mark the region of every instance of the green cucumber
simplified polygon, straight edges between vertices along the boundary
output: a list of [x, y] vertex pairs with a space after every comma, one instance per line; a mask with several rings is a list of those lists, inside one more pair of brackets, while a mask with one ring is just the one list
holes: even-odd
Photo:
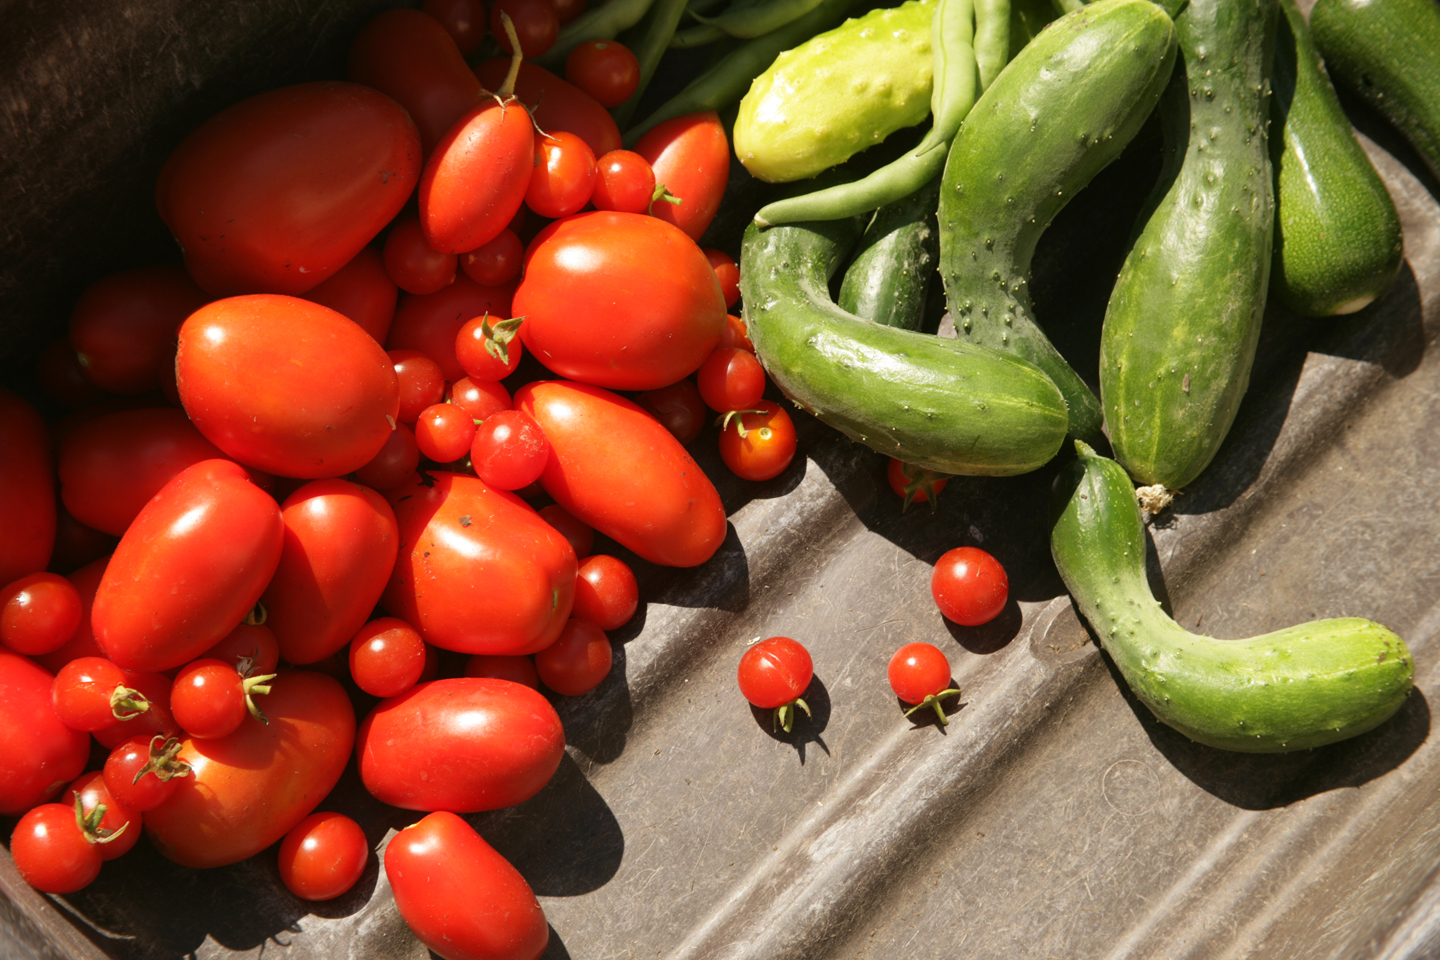
[[741, 287], [748, 333], [771, 379], [788, 398], [850, 438], [903, 461], [947, 474], [1006, 476], [1032, 471], [1053, 458], [1065, 437], [1068, 421], [1063, 397], [1042, 370], [1016, 357], [969, 343], [872, 323], [841, 310], [830, 298], [828, 281], [838, 262], [860, 234], [860, 223], [855, 218], [760, 228], [750, 223], [741, 246]]
[[1276, 0], [1191, 0], [1175, 18], [1182, 58], [1160, 104], [1165, 154], [1160, 179], [1140, 218], [1143, 227], [1127, 255], [1108, 305], [1101, 338], [1100, 379], [1106, 429], [1117, 458], [1137, 480], [1175, 490], [1191, 482], [1210, 462], [1232, 423], [1248, 383], [1267, 295], [1275, 217], [1268, 143], [1268, 82], [1277, 9]]
[[1377, 171], [1360, 145], [1329, 80], [1304, 20], [1293, 0], [1280, 0], [1271, 100], [1271, 157], [1275, 172], [1277, 217], [1270, 291], [1295, 313], [1308, 316], [1328, 316], [1352, 313], [1367, 305], [1386, 290], [1401, 267], [1403, 251], [1401, 224], [1393, 202]]
[[924, 321], [931, 278], [935, 272], [938, 248], [935, 212], [940, 183], [937, 178], [911, 195], [881, 207], [861, 238], [859, 251], [845, 273], [837, 301], [842, 310], [883, 325], [919, 331]]
[[1077, 442], [1080, 457], [1057, 476], [1052, 504], [1051, 549], [1056, 566], [1076, 605], [1135, 695], [1160, 720], [1193, 740], [1222, 749], [1247, 752], [1278, 752], [1311, 748], [1351, 737], [1376, 727], [1400, 709], [1413, 686], [1413, 658], [1402, 639], [1378, 623], [1359, 618], [1334, 618], [1303, 624], [1243, 640], [1221, 640], [1188, 632], [1167, 615], [1153, 596], [1146, 576], [1146, 536], [1131, 482], [1122, 467]]
[[898, 7], [874, 9], [779, 55], [769, 69], [756, 78], [741, 102], [732, 136], [735, 155], [753, 176], [769, 182], [787, 182], [811, 177], [880, 142], [897, 130], [921, 123], [930, 113], [933, 76], [931, 25], [938, 0], [909, 0]]
[[1098, 433], [1101, 422], [1099, 404], [1090, 388], [1053, 347], [1035, 320], [1028, 287], [1032, 259], [1040, 235], [1069, 200], [1120, 153], [1149, 115], [1172, 70], [1176, 31], [1162, 8], [1146, 0], [1101, 0], [1058, 19], [1025, 46], [976, 103], [953, 142], [945, 168], [939, 208], [940, 266], [948, 305], [960, 338], [1015, 354], [1041, 367], [1054, 381], [1068, 402], [1072, 435], [1084, 438]]

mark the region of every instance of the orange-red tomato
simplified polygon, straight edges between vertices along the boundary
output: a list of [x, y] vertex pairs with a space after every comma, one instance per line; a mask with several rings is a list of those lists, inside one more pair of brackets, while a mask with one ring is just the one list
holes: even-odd
[[348, 263], [329, 279], [307, 292], [304, 298], [335, 310], [358, 324], [378, 342], [385, 343], [396, 308], [399, 290], [386, 270], [381, 251], [372, 245], [364, 248]]
[[55, 714], [52, 704], [53, 675], [28, 658], [0, 647], [0, 816], [17, 816], [52, 797], [64, 786], [84, 771], [90, 748], [90, 735], [66, 727]]
[[[567, 81], [532, 62], [526, 61], [521, 64], [514, 90], [515, 94], [532, 112], [536, 126], [547, 132], [566, 131], [577, 135], [587, 143], [597, 158], [622, 146], [620, 131], [611, 114], [594, 98]], [[510, 66], [510, 58], [504, 57], [484, 61], [475, 67], [475, 74], [486, 89], [497, 90], [502, 83]]]
[[73, 308], [68, 327], [68, 341], [74, 346], [86, 379], [107, 391], [120, 394], [141, 394], [159, 389], [165, 378], [172, 378], [176, 331], [187, 316], [209, 300], [181, 266], [163, 265], [127, 271], [100, 279], [85, 290]]
[[483, 98], [444, 134], [429, 156], [421, 177], [418, 197], [421, 226], [431, 248], [442, 253], [462, 254], [484, 245], [505, 230], [523, 202], [534, 166], [536, 133], [529, 113], [519, 101], [502, 103], [493, 98]]
[[680, 198], [679, 204], [655, 203], [652, 209], [653, 215], [677, 226], [693, 239], [698, 240], [712, 221], [718, 209], [728, 181], [730, 154], [728, 138], [716, 112], [708, 111], [681, 116], [658, 124], [643, 136], [633, 149], [651, 164], [657, 184], [663, 184], [673, 196]]
[[784, 409], [772, 401], [761, 400], [754, 407], [759, 413], [741, 413], [732, 418], [719, 437], [719, 449], [723, 462], [738, 476], [747, 480], [758, 481], [771, 479], [785, 470], [792, 461], [797, 448], [797, 436], [792, 419]]
[[482, 286], [463, 273], [451, 284], [440, 291], [429, 295], [406, 295], [401, 297], [386, 344], [388, 350], [405, 349], [419, 351], [437, 362], [448, 381], [454, 383], [467, 376], [456, 355], [456, 340], [461, 329], [470, 319], [488, 314], [493, 322], [510, 317], [514, 288], [512, 283], [494, 287]]

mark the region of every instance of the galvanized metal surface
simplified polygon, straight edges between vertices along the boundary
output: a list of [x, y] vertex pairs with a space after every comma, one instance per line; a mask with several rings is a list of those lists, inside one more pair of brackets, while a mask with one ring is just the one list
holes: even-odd
[[[1048, 558], [1044, 506], [1054, 466], [1022, 478], [953, 480], [935, 513], [901, 510], [884, 483], [882, 458], [802, 419], [803, 460], [764, 485], [728, 479], [707, 432], [692, 448], [721, 490], [733, 526], [722, 551], [698, 570], [670, 571], [635, 561], [646, 605], [616, 634], [616, 671], [597, 692], [558, 702], [570, 748], [552, 784], [525, 805], [469, 819], [531, 882], [553, 927], [549, 958], [1165, 957], [1412, 958], [1440, 955], [1434, 908], [1440, 897], [1440, 757], [1428, 734], [1440, 673], [1440, 428], [1440, 192], [1386, 130], [1364, 126], [1405, 221], [1407, 269], [1383, 300], [1351, 318], [1304, 322], [1271, 311], [1250, 395], [1218, 460], [1151, 531], [1173, 610], [1180, 622], [1220, 637], [1240, 637], [1321, 616], [1370, 616], [1398, 631], [1415, 651], [1417, 691], [1396, 718], [1364, 737], [1308, 753], [1253, 757], [1199, 747], [1158, 723], [1132, 699], [1077, 620]], [[8, 41], [4, 181], [40, 198], [8, 209], [7, 341], [12, 371], [38, 340], [30, 330], [61, 327], [78, 278], [102, 276], [103, 251], [122, 248], [164, 147], [154, 145], [218, 106], [204, 78], [251, 64], [223, 100], [333, 64], [333, 51], [290, 31], [317, 17], [334, 42], [376, 4], [287, 4], [276, 1], [231, 8], [224, 22], [182, 17], [180, 5], [73, 4], [64, 13], [6, 4], [19, 23], [49, 24], [49, 40]], [[218, 871], [176, 868], [142, 843], [81, 894], [57, 899], [34, 894], [0, 855], [0, 956], [424, 958], [395, 910], [376, 860], [352, 894], [318, 907], [292, 898], [279, 882], [273, 851]], [[1096, 317], [1149, 161], [1138, 152], [1072, 206], [1041, 250], [1036, 286], [1040, 314], [1075, 357], [1093, 350]], [[737, 694], [733, 670], [748, 641], [777, 633], [804, 640], [815, 658], [814, 715], [785, 736]], [[985, 628], [947, 627], [929, 599], [930, 564], [946, 549], [969, 542], [993, 551], [1012, 574], [1012, 604]], [[964, 694], [949, 728], [905, 720], [885, 681], [885, 663], [899, 644], [920, 638], [947, 651]], [[379, 852], [388, 833], [418, 818], [369, 799], [351, 770], [326, 806], [356, 815]], [[262, 81], [252, 61], [258, 42], [301, 51], [298, 64]], [[110, 194], [128, 196], [88, 239], [74, 212]], [[104, 66], [66, 83], [40, 83], [74, 69], [53, 51], [64, 42]], [[173, 32], [174, 69], [130, 68]], [[57, 113], [63, 101], [85, 117], [124, 116], [101, 136]], [[107, 136], [144, 160], [124, 166], [95, 154]], [[44, 209], [57, 211], [54, 234], [39, 231]]]

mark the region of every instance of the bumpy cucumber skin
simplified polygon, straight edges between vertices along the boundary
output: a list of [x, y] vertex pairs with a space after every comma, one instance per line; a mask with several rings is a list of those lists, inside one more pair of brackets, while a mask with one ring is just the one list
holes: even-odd
[[1134, 693], [1160, 720], [1193, 740], [1221, 749], [1246, 752], [1279, 752], [1306, 749], [1349, 738], [1378, 726], [1401, 708], [1413, 685], [1413, 659], [1402, 639], [1381, 625], [1359, 618], [1336, 618], [1302, 624], [1245, 640], [1220, 640], [1187, 632], [1165, 613], [1150, 591], [1145, 569], [1146, 539], [1131, 480], [1120, 465], [1077, 443], [1081, 457], [1057, 476], [1052, 503], [1051, 556], [1079, 609]]
[[1067, 399], [1073, 436], [1093, 437], [1101, 427], [1100, 406], [1092, 391], [1054, 348], [1035, 320], [1027, 283], [1037, 240], [1068, 201], [1117, 156], [1145, 122], [1173, 68], [1176, 32], [1163, 10], [1147, 0], [1100, 0], [1053, 22], [1018, 54], [971, 110], [952, 145], [945, 169], [939, 206], [941, 275], [959, 338], [1019, 355], [1045, 370]]
[[873, 10], [780, 55], [769, 69], [757, 77], [742, 100], [733, 131], [733, 147], [739, 160], [753, 176], [769, 182], [787, 182], [811, 177], [880, 142], [899, 129], [916, 125], [929, 116], [933, 77], [931, 22], [939, 0], [910, 0], [898, 7]]
[[1332, 316], [1356, 312], [1384, 293], [1397, 274], [1403, 259], [1403, 236], [1397, 210], [1377, 171], [1360, 145], [1331, 85], [1304, 19], [1293, 0], [1281, 0], [1272, 81], [1271, 158], [1275, 170], [1277, 218], [1270, 292], [1294, 312], [1307, 316]]
[[1277, 11], [1276, 0], [1191, 0], [1176, 19], [1182, 57], [1160, 104], [1166, 154], [1159, 182], [1139, 221], [1145, 225], [1127, 256], [1109, 302], [1101, 340], [1100, 379], [1106, 429], [1118, 460], [1141, 482], [1179, 490], [1207, 467], [1231, 426], [1248, 383], [1268, 289], [1275, 218], [1268, 140], [1268, 79]]
[[877, 451], [946, 474], [1008, 476], [1032, 471], [1052, 459], [1066, 435], [1068, 420], [1063, 397], [1045, 374], [1024, 360], [968, 343], [876, 324], [844, 312], [830, 300], [827, 281], [838, 258], [852, 245], [861, 228], [854, 219], [774, 226], [763, 231], [752, 222], [742, 244], [741, 287], [749, 335], [770, 377], [787, 397], [845, 435]]
[[861, 239], [860, 248], [846, 271], [837, 300], [842, 310], [883, 325], [918, 331], [923, 324], [930, 281], [935, 271], [938, 254], [938, 238], [935, 213], [939, 184], [939, 177], [909, 196], [880, 208]]
[[1317, 0], [1311, 11], [1311, 33], [1333, 80], [1361, 95], [1410, 140], [1436, 177], [1440, 179], [1440, 7], [1432, 0]]

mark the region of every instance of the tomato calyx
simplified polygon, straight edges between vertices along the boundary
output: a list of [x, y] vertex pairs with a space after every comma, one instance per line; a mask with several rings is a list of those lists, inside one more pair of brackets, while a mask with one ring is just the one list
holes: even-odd
[[191, 765], [177, 757], [182, 745], [178, 738], [157, 733], [151, 740], [149, 746], [149, 758], [145, 764], [137, 770], [131, 782], [136, 785], [147, 772], [163, 783], [178, 777], [185, 777], [191, 774]]
[[682, 198], [678, 197], [671, 193], [665, 185], [661, 183], [656, 183], [646, 211], [648, 215], [653, 215], [655, 202], [663, 202], [678, 206], [683, 203]]
[[936, 693], [927, 695], [920, 703], [916, 704], [905, 711], [904, 716], [909, 717], [917, 711], [927, 707], [933, 708], [939, 721], [942, 726], [948, 725], [948, 719], [941, 705], [941, 701], [952, 696], [959, 696], [962, 691], [958, 688], [947, 688]]
[[150, 703], [143, 693], [135, 689], [120, 685], [112, 691], [110, 698], [111, 712], [116, 719], [122, 721], [129, 720], [139, 716], [150, 709]]
[[[741, 415], [746, 414], [767, 415], [770, 411], [762, 409], [740, 409], [726, 412], [716, 419], [716, 424], [723, 433], [734, 419], [738, 435], [742, 438], [747, 437], [749, 432], [745, 428]], [[763, 426], [757, 431], [762, 439], [770, 439], [770, 427]]]
[[249, 670], [253, 668], [254, 664], [252, 658], [245, 658], [236, 666], [241, 678], [241, 687], [246, 707], [249, 713], [262, 723], [268, 725], [269, 720], [252, 698], [256, 695], [265, 695], [271, 692], [269, 681], [274, 679], [278, 675], [273, 673], [253, 676], [248, 675]]
[[924, 501], [929, 503], [932, 514], [936, 512], [939, 493], [949, 475], [935, 471], [910, 463], [902, 463], [901, 472], [906, 482], [903, 487], [904, 495], [902, 513], [906, 511], [918, 494], [923, 494]]
[[77, 793], [74, 803], [76, 825], [84, 839], [90, 844], [107, 844], [117, 839], [123, 834], [130, 824], [128, 820], [117, 829], [113, 830], [103, 827], [101, 823], [108, 809], [105, 804], [98, 804], [88, 812], [84, 810], [81, 796]]
[[787, 734], [792, 732], [796, 713], [795, 707], [798, 707], [804, 711], [807, 717], [813, 718], [813, 714], [804, 699], [798, 698], [776, 707], [772, 719], [772, 730], [781, 729]]
[[481, 327], [485, 350], [487, 354], [503, 363], [509, 364], [509, 344], [516, 336], [522, 323], [526, 318], [522, 316], [499, 321], [491, 325], [488, 311], [482, 316]]

